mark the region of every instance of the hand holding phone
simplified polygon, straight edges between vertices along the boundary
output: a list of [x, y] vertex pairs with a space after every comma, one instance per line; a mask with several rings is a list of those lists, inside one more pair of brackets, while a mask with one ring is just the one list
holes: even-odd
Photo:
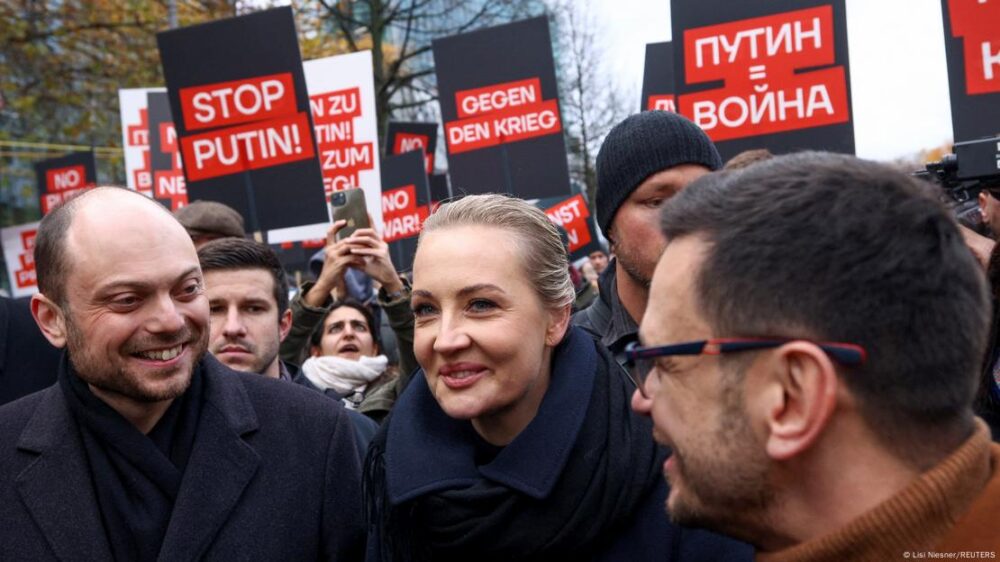
[[357, 230], [370, 227], [364, 192], [360, 189], [351, 189], [332, 193], [331, 197], [332, 215], [333, 221], [345, 220], [347, 224], [336, 233], [336, 239], [341, 240], [350, 236]]

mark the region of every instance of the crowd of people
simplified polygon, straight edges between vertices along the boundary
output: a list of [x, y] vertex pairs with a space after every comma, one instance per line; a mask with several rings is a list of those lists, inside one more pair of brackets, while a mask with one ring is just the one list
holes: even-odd
[[[424, 222], [411, 272], [398, 273], [378, 232], [367, 228], [341, 237], [342, 220], [331, 225], [312, 280], [293, 290], [274, 250], [245, 236], [241, 216], [218, 203], [196, 202], [175, 215], [135, 192], [111, 186], [91, 189], [50, 212], [40, 224], [35, 250], [39, 292], [28, 302], [0, 300], [0, 442], [0, 560], [520, 560], [696, 561], [899, 560], [930, 557], [995, 558], [1000, 546], [1000, 470], [997, 317], [1000, 253], [972, 243], [928, 184], [883, 164], [832, 153], [750, 153], [725, 164], [701, 129], [675, 113], [650, 111], [628, 117], [609, 133], [599, 152], [595, 217], [610, 246], [573, 266], [558, 228], [538, 208], [508, 195], [469, 195], [444, 204]], [[1000, 215], [1000, 189], [979, 195], [986, 221]]]

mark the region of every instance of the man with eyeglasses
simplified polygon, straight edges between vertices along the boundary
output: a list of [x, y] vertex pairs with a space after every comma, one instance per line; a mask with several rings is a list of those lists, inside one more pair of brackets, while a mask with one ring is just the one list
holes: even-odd
[[885, 166], [842, 155], [805, 153], [776, 158], [741, 171], [708, 175], [694, 182], [665, 205], [661, 219], [667, 246], [653, 276], [649, 303], [640, 328], [640, 343], [626, 350], [637, 385], [631, 406], [653, 420], [655, 440], [673, 449], [663, 468], [671, 487], [666, 509], [676, 523], [708, 527], [754, 544], [760, 560], [902, 560], [944, 553], [958, 557], [995, 557], [1000, 548], [996, 524], [1000, 517], [1000, 446], [991, 444], [989, 429], [971, 411], [979, 364], [986, 344], [989, 306], [984, 279], [950, 215], [913, 179]]

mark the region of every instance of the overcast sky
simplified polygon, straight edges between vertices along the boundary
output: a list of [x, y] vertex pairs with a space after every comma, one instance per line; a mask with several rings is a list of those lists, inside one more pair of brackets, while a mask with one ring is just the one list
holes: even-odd
[[[914, 154], [923, 149], [934, 148], [952, 139], [952, 135], [940, 0], [846, 0], [851, 82], [856, 149], [859, 156], [875, 159], [890, 159]], [[603, 46], [620, 86], [635, 93], [629, 96], [638, 107], [646, 43], [671, 40], [669, 0], [580, 0], [579, 5], [590, 1], [595, 14], [605, 28]]]

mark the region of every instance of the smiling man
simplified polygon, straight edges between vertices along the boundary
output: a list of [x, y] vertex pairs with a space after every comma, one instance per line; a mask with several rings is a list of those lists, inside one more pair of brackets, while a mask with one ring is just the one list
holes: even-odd
[[953, 219], [917, 180], [884, 166], [843, 155], [805, 153], [774, 158], [741, 171], [702, 177], [666, 205], [661, 220], [668, 244], [654, 274], [649, 305], [640, 330], [642, 347], [629, 349], [639, 389], [633, 394], [633, 409], [653, 418], [655, 439], [673, 450], [663, 469], [671, 487], [666, 507], [674, 522], [711, 528], [753, 543], [761, 561], [902, 560], [931, 552], [946, 558], [993, 557], [1000, 547], [996, 524], [1000, 511], [1000, 446], [991, 444], [989, 428], [971, 410], [988, 330], [989, 304], [985, 282]]
[[[258, 376], [237, 374], [206, 354], [209, 334], [209, 308], [194, 244], [179, 223], [160, 205], [130, 190], [106, 187], [90, 190], [49, 213], [40, 225], [34, 254], [40, 291], [31, 302], [35, 320], [51, 344], [65, 349], [55, 385], [0, 408], [0, 529], [0, 560], [115, 560], [352, 559], [364, 545], [360, 510], [360, 468], [347, 416], [310, 392]], [[284, 525], [282, 533], [271, 532], [276, 518]], [[280, 488], [268, 484], [279, 478], [285, 482]]]

